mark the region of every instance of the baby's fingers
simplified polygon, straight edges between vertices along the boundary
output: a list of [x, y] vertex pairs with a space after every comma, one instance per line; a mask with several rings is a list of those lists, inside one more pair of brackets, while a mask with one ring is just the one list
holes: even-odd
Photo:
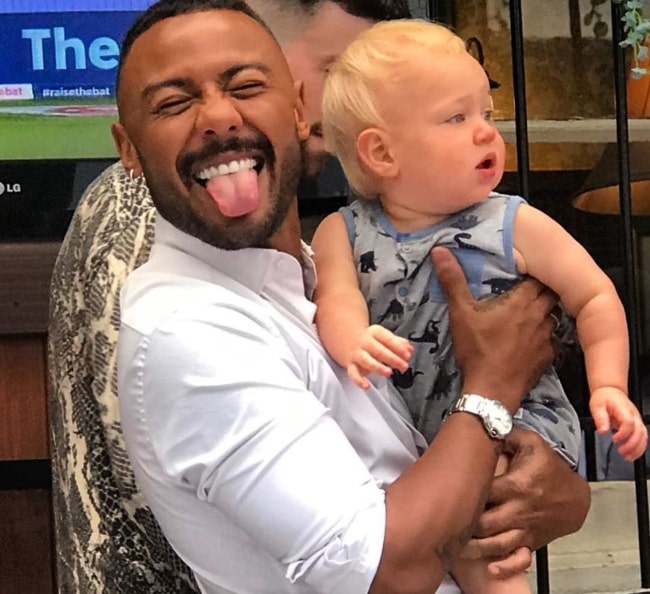
[[604, 434], [609, 432], [611, 426], [610, 421], [609, 415], [605, 406], [598, 406], [592, 407], [592, 417], [594, 421], [596, 429], [600, 434]]
[[618, 444], [619, 452], [624, 459], [631, 461], [637, 459], [643, 454], [647, 446], [647, 429], [640, 417], [634, 420], [634, 427], [631, 436], [627, 439]]
[[363, 351], [360, 351], [354, 359], [354, 363], [360, 368], [360, 373], [367, 376], [371, 373], [377, 373], [389, 378], [392, 373], [392, 365], [386, 359], [390, 352], [382, 347], [378, 348], [375, 344], [373, 347]]
[[387, 345], [376, 340], [372, 345], [368, 345], [367, 350], [368, 355], [373, 359], [373, 371], [377, 371], [376, 366], [377, 364], [385, 366], [390, 373], [392, 369], [397, 369], [403, 372], [408, 369], [408, 360], [412, 352], [403, 352], [403, 349], [392, 350], [392, 344]]
[[631, 416], [627, 416], [618, 420], [614, 420], [615, 429], [612, 437], [612, 441], [617, 444], [624, 442], [630, 439], [633, 433], [635, 425], [634, 420]]
[[[391, 331], [383, 327], [374, 324], [371, 328], [373, 339], [372, 344], [374, 348], [380, 345], [395, 357], [394, 361], [400, 361], [407, 362], [410, 357], [413, 353], [414, 349], [413, 345], [405, 338], [396, 335]], [[385, 363], [390, 364], [386, 359], [382, 358]], [[375, 357], [380, 358], [376, 352]]]
[[347, 368], [347, 373], [350, 378], [356, 385], [362, 389], [367, 390], [370, 386], [369, 382], [356, 364], [350, 364]]

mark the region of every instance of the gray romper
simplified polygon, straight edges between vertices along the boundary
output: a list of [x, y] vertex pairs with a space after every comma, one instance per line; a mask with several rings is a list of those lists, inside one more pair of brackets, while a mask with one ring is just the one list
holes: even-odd
[[[516, 269], [513, 251], [513, 222], [516, 209], [524, 202], [523, 198], [492, 193], [487, 200], [453, 215], [444, 221], [422, 230], [408, 233], [397, 232], [385, 215], [378, 200], [358, 200], [340, 210], [346, 222], [355, 260], [359, 285], [368, 305], [371, 324], [379, 324], [408, 339], [416, 348], [405, 373], [395, 371], [391, 380], [404, 398], [416, 427], [431, 443], [447, 411], [460, 394], [461, 378], [453, 357], [447, 307], [430, 259], [430, 251], [434, 245], [449, 246], [460, 261], [474, 296], [483, 298], [499, 294], [517, 284], [521, 278]], [[527, 395], [515, 417], [515, 425], [537, 432], [575, 468], [580, 441], [580, 430], [577, 414], [568, 399], [554, 370], [549, 368], [535, 388]]]

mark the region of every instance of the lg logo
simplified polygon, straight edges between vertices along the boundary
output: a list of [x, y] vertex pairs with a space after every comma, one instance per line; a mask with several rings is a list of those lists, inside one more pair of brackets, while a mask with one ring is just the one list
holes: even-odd
[[20, 183], [11, 183], [5, 184], [0, 181], [0, 196], [6, 193], [15, 193], [17, 194], [22, 192]]

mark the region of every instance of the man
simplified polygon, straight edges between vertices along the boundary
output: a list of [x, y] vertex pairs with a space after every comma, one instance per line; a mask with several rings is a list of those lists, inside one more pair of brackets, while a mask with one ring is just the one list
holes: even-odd
[[315, 281], [309, 252], [300, 240], [296, 193], [300, 172], [300, 146], [310, 134], [303, 116], [300, 84], [295, 84], [277, 43], [247, 6], [238, 0], [199, 0], [181, 9], [173, 0], [162, 0], [142, 15], [125, 39], [118, 74], [119, 121], [112, 128], [123, 164], [137, 177], [145, 175], [158, 214], [152, 259], [129, 277], [122, 293], [122, 317], [118, 353], [118, 380], [122, 426], [136, 477], [163, 530], [206, 594], [269, 592], [373, 593], [434, 592], [471, 534], [474, 516], [480, 511], [514, 413], [550, 359], [550, 311], [554, 300], [529, 281], [509, 299], [518, 305], [514, 311], [497, 301], [484, 308], [473, 300], [448, 252], [437, 254], [438, 271], [450, 304], [456, 354], [465, 390], [486, 409], [459, 408], [448, 417], [430, 448], [418, 459], [419, 437], [390, 404], [388, 390], [363, 392], [324, 353], [313, 327], [314, 306], [308, 298]]
[[[127, 274], [147, 259], [153, 236], [154, 209], [144, 180], [132, 180], [119, 162], [106, 170], [89, 187], [79, 203], [55, 265], [52, 284], [49, 338], [49, 405], [55, 526], [57, 545], [57, 579], [60, 592], [127, 594], [138, 591], [180, 593], [197, 591], [190, 573], [168, 546], [136, 486], [123, 444], [117, 403], [115, 348], [119, 325], [119, 291]], [[305, 80], [305, 105], [312, 133], [308, 148], [309, 172], [317, 171], [324, 153], [320, 129], [320, 93], [328, 65], [357, 34], [377, 20], [410, 17], [407, 0], [250, 0], [249, 5], [260, 13], [280, 39], [290, 59], [295, 79]]]
[[[58, 573], [62, 591], [132, 592], [145, 589], [154, 592], [194, 592], [191, 575], [169, 550], [148, 508], [143, 503], [125, 456], [115, 394], [115, 344], [119, 319], [117, 297], [125, 275], [147, 258], [152, 236], [153, 210], [143, 179], [131, 180], [119, 164], [105, 172], [89, 189], [78, 208], [57, 263], [54, 276], [50, 344], [51, 408], [55, 507], [59, 561]], [[494, 501], [502, 504], [483, 517], [479, 526], [481, 535], [500, 535], [481, 542], [488, 554], [503, 555], [505, 537], [508, 551], [520, 546], [524, 537], [531, 548], [580, 527], [589, 501], [585, 485], [574, 475], [566, 476], [552, 453], [530, 440], [517, 454], [521, 471], [502, 483], [495, 483]], [[274, 30], [293, 14], [300, 34], [286, 39], [283, 45], [291, 56], [294, 76], [319, 84], [332, 57], [339, 49], [343, 34], [355, 36], [359, 26], [366, 27], [376, 18], [406, 16], [403, 3], [357, 1], [297, 3], [250, 0], [254, 9], [285, 8], [264, 14]], [[512, 491], [525, 489], [530, 484], [532, 492], [543, 494], [549, 515], [535, 513], [536, 500], [512, 497]], [[320, 144], [317, 101], [315, 113], [310, 122], [315, 144]], [[387, 12], [377, 15], [377, 7]]]

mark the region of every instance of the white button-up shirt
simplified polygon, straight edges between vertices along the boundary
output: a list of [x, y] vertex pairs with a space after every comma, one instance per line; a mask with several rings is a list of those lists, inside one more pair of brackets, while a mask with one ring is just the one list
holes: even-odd
[[351, 594], [367, 592], [379, 563], [385, 531], [384, 485], [392, 481], [415, 460], [425, 440], [398, 413], [402, 402], [382, 377], [365, 393], [324, 352], [313, 326], [315, 306], [305, 295], [305, 284], [313, 286], [313, 265], [305, 253], [305, 278], [299, 261], [287, 254], [267, 249], [219, 250], [177, 230], [158, 215], [156, 239], [149, 262], [130, 275], [121, 295], [122, 317], [118, 355], [119, 399], [123, 433], [138, 483], [170, 543], [194, 572], [203, 593], [306, 593]]

